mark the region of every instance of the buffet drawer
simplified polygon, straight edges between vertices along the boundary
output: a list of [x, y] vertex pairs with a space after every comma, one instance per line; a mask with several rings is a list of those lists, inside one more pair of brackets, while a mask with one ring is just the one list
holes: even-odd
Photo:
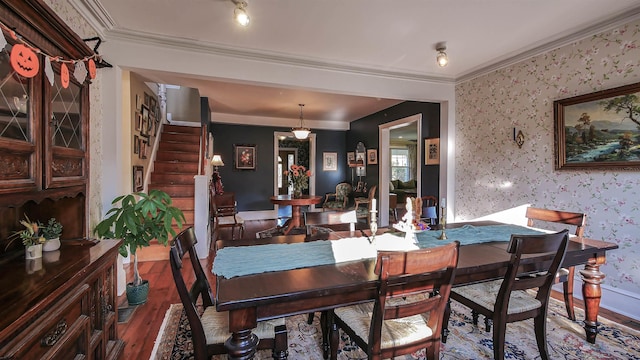
[[89, 285], [84, 284], [57, 302], [53, 303], [50, 310], [42, 316], [34, 320], [24, 333], [29, 336], [19, 337], [8, 343], [2, 353], [4, 357], [11, 359], [61, 359], [68, 358], [69, 354], [74, 354], [73, 358], [78, 354], [87, 354], [86, 344], [88, 343], [89, 332], [88, 301]]

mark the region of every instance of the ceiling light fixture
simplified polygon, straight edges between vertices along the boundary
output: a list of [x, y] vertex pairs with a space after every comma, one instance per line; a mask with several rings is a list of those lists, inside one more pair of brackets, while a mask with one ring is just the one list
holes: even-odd
[[445, 51], [447, 47], [443, 44], [438, 44], [436, 48], [437, 52], [438, 52], [436, 57], [438, 65], [441, 67], [443, 67], [447, 66], [448, 62], [448, 57]]
[[250, 21], [250, 18], [245, 8], [248, 6], [247, 2], [240, 0], [232, 0], [236, 6], [234, 10], [234, 20], [239, 24], [244, 27], [248, 26]]
[[309, 136], [310, 132], [310, 129], [303, 126], [303, 110], [304, 104], [299, 104], [300, 108], [300, 127], [296, 128], [292, 128], [293, 133], [296, 138], [301, 140], [305, 139]]

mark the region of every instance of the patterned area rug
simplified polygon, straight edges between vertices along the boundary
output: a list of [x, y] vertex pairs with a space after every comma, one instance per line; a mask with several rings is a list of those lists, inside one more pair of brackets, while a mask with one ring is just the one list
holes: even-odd
[[[566, 318], [564, 304], [552, 298], [547, 327], [548, 346], [551, 359], [633, 359], [640, 360], [640, 332], [612, 322], [601, 317], [600, 331], [595, 345], [586, 342], [582, 325], [584, 311], [576, 309], [577, 322], [573, 322]], [[449, 325], [450, 333], [447, 343], [442, 345], [440, 359], [493, 359], [492, 334], [485, 331], [482, 316], [479, 322], [480, 328], [472, 326], [470, 310], [452, 301], [452, 311]], [[167, 312], [161, 329], [158, 335], [151, 359], [175, 360], [180, 359], [192, 359], [192, 344], [190, 340], [190, 329], [181, 304], [173, 304]], [[289, 360], [322, 360], [320, 323], [318, 313], [312, 325], [307, 325], [307, 315], [298, 315], [287, 318], [289, 349]], [[505, 352], [505, 359], [540, 359], [535, 340], [532, 320], [507, 325]], [[338, 360], [366, 359], [365, 354], [341, 331]], [[426, 359], [423, 351], [414, 354], [396, 358], [403, 360]], [[258, 351], [256, 359], [265, 360], [271, 358], [271, 351]], [[212, 357], [214, 359], [226, 359], [225, 355]]]

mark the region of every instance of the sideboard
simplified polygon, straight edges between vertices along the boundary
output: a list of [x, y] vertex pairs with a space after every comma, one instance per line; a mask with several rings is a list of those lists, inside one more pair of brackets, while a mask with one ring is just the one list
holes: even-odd
[[65, 240], [59, 251], [44, 252], [41, 259], [25, 260], [23, 251], [0, 260], [0, 270], [3, 274], [0, 281], [0, 359], [117, 359], [124, 347], [124, 342], [117, 337], [116, 262], [120, 240]]

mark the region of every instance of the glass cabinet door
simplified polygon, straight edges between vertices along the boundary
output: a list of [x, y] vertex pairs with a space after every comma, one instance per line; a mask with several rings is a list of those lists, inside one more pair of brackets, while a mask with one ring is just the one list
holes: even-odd
[[84, 183], [88, 173], [87, 151], [88, 128], [86, 108], [88, 103], [88, 88], [70, 80], [67, 89], [62, 86], [59, 72], [55, 72], [55, 80], [52, 86], [45, 82], [45, 111], [48, 121], [45, 125], [45, 184], [46, 188], [71, 186]]
[[40, 75], [30, 79], [18, 75], [11, 66], [9, 56], [11, 45], [7, 45], [4, 50], [0, 52], [0, 165], [0, 193], [19, 190], [24, 191], [37, 190], [39, 186], [40, 170], [40, 161], [39, 157], [41, 142], [37, 136], [40, 132], [39, 121], [39, 110], [33, 105], [38, 103], [36, 98], [34, 102], [34, 84], [38, 84], [41, 79]]

